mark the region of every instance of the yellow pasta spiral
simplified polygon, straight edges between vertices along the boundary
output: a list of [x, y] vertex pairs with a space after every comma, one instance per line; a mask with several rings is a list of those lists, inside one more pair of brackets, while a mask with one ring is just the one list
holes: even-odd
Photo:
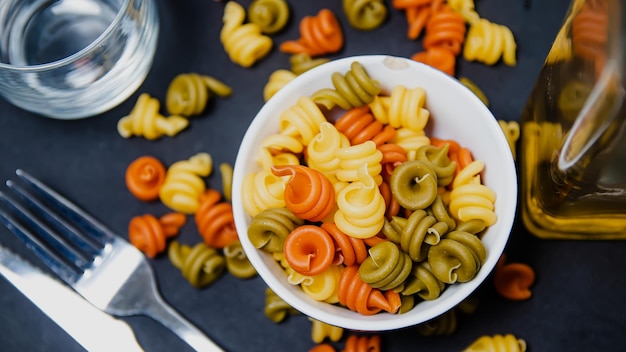
[[414, 131], [422, 131], [428, 122], [430, 114], [428, 110], [424, 108], [426, 97], [426, 93], [424, 89], [420, 87], [410, 89], [398, 84], [393, 89], [390, 96], [388, 115], [388, 122], [380, 121], [384, 123], [388, 123], [395, 128], [407, 128]]
[[323, 173], [331, 182], [335, 183], [338, 181], [336, 174], [341, 160], [337, 155], [337, 151], [342, 148], [346, 148], [350, 146], [350, 142], [346, 136], [337, 130], [335, 126], [328, 122], [323, 122], [320, 126], [320, 131], [307, 146], [307, 162], [309, 167]]
[[273, 34], [278, 32], [285, 27], [289, 18], [290, 12], [288, 5], [285, 0], [254, 0], [250, 5], [248, 9], [248, 18], [250, 22], [258, 25], [263, 33], [268, 34]]
[[382, 152], [378, 149], [373, 141], [366, 141], [366, 142], [337, 150], [335, 155], [340, 159], [339, 168], [336, 173], [337, 180], [348, 182], [356, 181], [361, 179], [359, 172], [364, 168], [369, 176], [373, 178], [374, 182], [379, 186], [382, 182], [382, 175], [381, 177], [382, 166], [381, 162], [383, 157]]
[[387, 8], [383, 0], [343, 0], [343, 9], [351, 26], [360, 30], [371, 30], [379, 27], [385, 21], [387, 14]]
[[127, 138], [134, 136], [142, 136], [150, 140], [157, 139], [164, 135], [172, 137], [187, 127], [189, 122], [186, 118], [174, 115], [166, 118], [159, 113], [160, 105], [159, 101], [146, 93], [142, 93], [139, 97], [131, 113], [118, 121], [117, 128], [118, 132], [122, 137]]
[[226, 266], [224, 258], [216, 249], [209, 247], [203, 243], [199, 243], [193, 247], [188, 246], [175, 241], [168, 246], [168, 257], [174, 266], [181, 270], [183, 277], [189, 281], [192, 286], [197, 287], [204, 287], [211, 284], [221, 276]]
[[386, 208], [385, 202], [373, 177], [367, 172], [367, 165], [363, 165], [358, 172], [359, 180], [351, 183], [342, 189], [337, 196], [337, 204], [338, 210], [335, 212], [334, 219], [336, 226], [347, 235], [358, 238], [367, 238], [375, 236], [383, 227], [385, 220], [384, 216]]
[[194, 214], [199, 206], [199, 200], [206, 188], [203, 177], [209, 176], [212, 171], [213, 163], [211, 155], [207, 153], [199, 153], [186, 160], [182, 160], [175, 163], [170, 166], [167, 171], [166, 177], [159, 193], [159, 197], [164, 204], [173, 210], [188, 214]]
[[313, 93], [311, 97], [313, 101], [324, 106], [329, 110], [336, 106], [338, 106], [345, 110], [348, 110], [355, 107], [360, 107], [373, 101], [374, 97], [379, 94], [381, 90], [379, 82], [371, 78], [363, 66], [356, 61], [351, 64], [351, 68], [345, 75], [338, 72], [334, 72], [331, 77], [332, 83], [335, 89], [325, 88], [321, 89]]
[[329, 268], [320, 274], [312, 276], [307, 276], [300, 284], [303, 291], [306, 295], [315, 300], [333, 304], [338, 302], [337, 291], [341, 274], [341, 266], [331, 265]]
[[447, 2], [450, 7], [456, 12], [463, 16], [467, 23], [472, 24], [476, 23], [480, 18], [478, 14], [475, 10], [474, 0], [448, 0]]
[[285, 206], [284, 196], [285, 182], [280, 177], [276, 176], [269, 170], [261, 170], [261, 172], [248, 174], [243, 181], [242, 190], [243, 197], [242, 201], [244, 208], [249, 215], [254, 217], [264, 210], [272, 208], [280, 208]]
[[465, 222], [474, 219], [483, 220], [486, 226], [491, 226], [496, 222], [497, 218], [494, 209], [494, 203], [496, 199], [496, 194], [488, 187], [480, 183], [479, 178], [479, 173], [484, 169], [484, 163], [480, 160], [475, 160], [459, 172], [453, 182], [453, 188], [450, 194], [450, 202], [449, 207], [450, 213], [454, 218]]
[[476, 340], [469, 346], [462, 352], [525, 352], [527, 347], [525, 340], [518, 338], [511, 334], [502, 335], [496, 334], [497, 335], [490, 336], [486, 335], [481, 337]]
[[416, 131], [406, 128], [401, 128], [396, 130], [396, 136], [389, 142], [400, 145], [407, 153], [407, 160], [416, 160], [417, 150], [421, 147], [425, 145], [430, 145], [430, 139], [426, 135], [424, 131]]
[[327, 338], [333, 342], [338, 342], [341, 338], [343, 334], [343, 328], [337, 327], [312, 318], [308, 318], [311, 320], [312, 324], [311, 336], [314, 343], [318, 344], [323, 342]]
[[270, 76], [267, 83], [264, 87], [263, 94], [264, 100], [267, 101], [289, 82], [293, 80], [297, 76], [293, 72], [284, 69], [280, 69], [273, 72]]
[[251, 66], [258, 60], [266, 56], [274, 45], [271, 39], [261, 33], [261, 28], [255, 23], [244, 23], [246, 15], [245, 9], [240, 5], [234, 1], [229, 1], [225, 6], [223, 18], [223, 26], [219, 36], [226, 52], [234, 63], [238, 64], [246, 68]]
[[232, 94], [232, 89], [222, 82], [210, 76], [203, 75], [192, 73], [178, 75], [173, 79], [168, 88], [166, 98], [166, 105], [170, 114], [186, 116], [190, 116], [199, 114], [203, 112], [212, 94], [224, 97], [228, 96]]
[[310, 97], [303, 96], [299, 98], [297, 102], [288, 109], [282, 112], [279, 118], [280, 133], [298, 138], [301, 143], [306, 147], [310, 142], [319, 131], [320, 126], [323, 122], [327, 121], [325, 116]]
[[506, 138], [510, 148], [512, 155], [515, 160], [517, 155], [516, 150], [516, 144], [520, 136], [520, 124], [516, 121], [510, 121], [498, 120], [498, 123], [502, 130]]
[[470, 26], [464, 46], [463, 56], [468, 61], [478, 61], [488, 65], [493, 65], [501, 58], [506, 65], [515, 66], [516, 62], [516, 43], [513, 35], [509, 28], [503, 25], [493, 23], [483, 18]]

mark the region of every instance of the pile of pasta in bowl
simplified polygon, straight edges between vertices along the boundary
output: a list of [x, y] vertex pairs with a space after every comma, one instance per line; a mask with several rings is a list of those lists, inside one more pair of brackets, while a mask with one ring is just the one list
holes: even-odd
[[516, 170], [507, 140], [493, 115], [476, 96], [451, 76], [410, 59], [378, 55], [342, 58], [322, 65], [300, 75], [276, 93], [259, 111], [242, 140], [234, 168], [232, 198], [236, 226], [243, 247], [250, 261], [271, 290], [294, 308], [308, 316], [332, 325], [354, 330], [377, 331], [397, 329], [425, 322], [451, 309], [470, 295], [490, 273], [503, 251], [513, 224], [517, 200]]

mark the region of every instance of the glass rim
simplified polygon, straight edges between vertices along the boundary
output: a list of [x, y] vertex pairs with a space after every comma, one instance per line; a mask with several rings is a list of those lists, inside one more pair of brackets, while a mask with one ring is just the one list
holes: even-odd
[[77, 61], [91, 52], [101, 43], [110, 36], [114, 28], [118, 26], [129, 7], [135, 0], [123, 0], [123, 1], [117, 12], [115, 17], [103, 32], [94, 40], [88, 45], [82, 49], [68, 56], [51, 62], [33, 65], [14, 65], [5, 63], [0, 60], [0, 70], [5, 70], [17, 72], [35, 72], [50, 71], [60, 67], [62, 67]]

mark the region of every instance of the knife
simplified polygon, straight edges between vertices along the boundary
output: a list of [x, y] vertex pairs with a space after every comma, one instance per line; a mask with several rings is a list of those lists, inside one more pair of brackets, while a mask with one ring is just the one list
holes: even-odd
[[72, 338], [88, 351], [143, 351], [136, 339], [132, 330], [124, 321], [117, 319], [98, 309], [85, 300], [70, 288], [45, 273], [6, 248], [0, 245], [0, 273], [42, 311], [69, 334]]

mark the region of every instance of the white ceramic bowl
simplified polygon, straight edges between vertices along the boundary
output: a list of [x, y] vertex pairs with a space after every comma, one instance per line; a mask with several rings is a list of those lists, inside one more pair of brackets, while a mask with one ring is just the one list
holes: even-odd
[[[494, 267], [506, 244], [513, 224], [517, 201], [517, 186], [515, 165], [505, 137], [493, 115], [477, 97], [455, 79], [439, 71], [412, 60], [402, 58], [376, 55], [349, 57], [330, 62], [306, 72], [285, 86], [264, 105], [248, 128], [239, 149], [234, 169], [232, 199], [236, 226], [245, 252], [261, 277], [274, 292], [293, 307], [308, 316], [330, 324], [348, 329], [368, 331], [380, 331], [396, 329], [415, 325], [439, 316], [455, 306], [472, 293], [485, 279]], [[402, 84], [408, 88], [423, 87], [427, 93], [426, 107], [432, 113], [427, 129], [428, 135], [446, 139], [453, 139], [471, 150], [475, 158], [483, 160], [485, 164], [483, 182], [496, 193], [495, 211], [498, 219], [496, 223], [487, 229], [482, 239], [488, 254], [487, 259], [475, 278], [468, 282], [449, 285], [437, 300], [418, 303], [410, 312], [403, 314], [380, 313], [372, 316], [364, 316], [343, 307], [317, 302], [305, 295], [299, 287], [290, 285], [284, 271], [270, 255], [255, 248], [248, 239], [247, 232], [251, 218], [245, 211], [241, 200], [242, 181], [248, 173], [260, 171], [256, 161], [261, 142], [268, 136], [279, 132], [278, 121], [280, 113], [295, 104], [298, 98], [304, 95], [310, 96], [320, 88], [332, 88], [331, 77], [333, 72], [347, 73], [353, 61], [359, 61], [371, 77], [378, 80], [387, 94], [394, 86]]]

